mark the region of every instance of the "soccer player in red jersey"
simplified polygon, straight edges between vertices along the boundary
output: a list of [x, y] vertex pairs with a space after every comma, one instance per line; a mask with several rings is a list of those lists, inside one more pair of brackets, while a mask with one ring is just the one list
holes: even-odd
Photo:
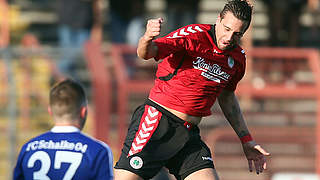
[[163, 59], [158, 65], [157, 78], [146, 102], [134, 112], [120, 158], [115, 166], [115, 180], [124, 179], [128, 180], [149, 179], [156, 175], [162, 167], [166, 167], [177, 179], [197, 179], [206, 180], [219, 179], [215, 169], [209, 148], [200, 138], [198, 125], [202, 118], [211, 114], [210, 110], [217, 98], [220, 106], [226, 118], [242, 142], [242, 146], [251, 172], [254, 168], [257, 174], [262, 173], [266, 166], [266, 157], [270, 154], [254, 141], [249, 132], [234, 92], [238, 83], [245, 74], [246, 57], [244, 51], [239, 45], [240, 40], [250, 25], [252, 13], [252, 7], [246, 0], [232, 0], [227, 2], [217, 19], [215, 24], [196, 24], [188, 25], [170, 33], [164, 37], [155, 39], [160, 33], [163, 20], [162, 18], [148, 20], [145, 34], [141, 37], [137, 50], [138, 56], [146, 60], [153, 58], [157, 61]]

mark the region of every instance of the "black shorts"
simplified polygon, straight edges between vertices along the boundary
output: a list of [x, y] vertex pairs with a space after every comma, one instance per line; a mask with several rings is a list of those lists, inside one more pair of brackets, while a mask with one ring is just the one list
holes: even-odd
[[119, 161], [115, 164], [115, 169], [124, 169], [134, 173], [145, 179], [150, 179], [158, 173], [162, 167], [167, 167], [170, 173], [174, 175], [178, 180], [183, 179], [194, 172], [206, 168], [214, 168], [210, 150], [207, 146], [201, 139], [199, 132], [199, 128], [195, 125], [187, 123], [163, 108], [149, 100], [147, 100], [145, 104], [138, 107], [135, 111], [132, 117], [127, 136], [125, 140]]

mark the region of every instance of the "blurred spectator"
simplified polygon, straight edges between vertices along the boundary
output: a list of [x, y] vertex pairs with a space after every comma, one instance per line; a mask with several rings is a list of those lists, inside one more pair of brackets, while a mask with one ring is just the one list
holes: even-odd
[[141, 37], [140, 35], [144, 32], [143, 27], [144, 29], [144, 22], [143, 18], [145, 10], [145, 0], [134, 0], [136, 1], [128, 0], [121, 0], [123, 1], [115, 0], [109, 0], [110, 13], [111, 35], [111, 41], [114, 43], [128, 43], [133, 45], [137, 45], [137, 40]]
[[85, 42], [90, 39], [97, 42], [101, 42], [102, 38], [102, 27], [101, 12], [99, 6], [100, 0], [58, 0], [57, 8], [58, 22], [59, 23], [58, 30], [59, 45], [62, 51], [63, 58], [59, 61], [58, 67], [61, 72], [67, 76], [72, 76], [70, 77], [76, 78], [75, 69], [82, 49]]
[[145, 13], [145, 0], [139, 0], [132, 4], [132, 15], [129, 23], [127, 28], [126, 35], [126, 42], [130, 45], [136, 46], [138, 45], [138, 41], [145, 31], [145, 21], [144, 17]]
[[320, 36], [319, 32], [320, 18], [320, 0], [308, 0], [308, 7], [311, 12], [311, 14], [313, 19], [312, 28], [311, 26], [311, 31], [310, 35], [311, 35], [310, 39], [312, 39], [311, 43], [317, 47], [320, 47]]
[[[145, 12], [145, 0], [120, 0], [122, 1], [116, 0], [109, 0], [111, 32], [110, 31], [111, 38], [111, 42], [117, 44], [128, 44], [133, 46], [137, 46], [140, 37], [144, 34], [145, 22], [144, 16]], [[122, 56], [124, 56], [124, 60], [129, 78], [131, 78], [134, 76], [136, 60], [136, 54], [126, 54]]]
[[268, 45], [273, 46], [298, 46], [299, 44], [300, 26], [299, 19], [301, 15], [303, 9], [307, 3], [307, 0], [262, 0], [267, 5], [268, 9], [269, 23], [269, 34]]
[[196, 23], [196, 19], [198, 14], [199, 4], [200, 0], [166, 0], [166, 4], [167, 6], [166, 10], [167, 18], [168, 19], [166, 22], [167, 28], [166, 32], [170, 32], [176, 29], [189, 24], [193, 24]]

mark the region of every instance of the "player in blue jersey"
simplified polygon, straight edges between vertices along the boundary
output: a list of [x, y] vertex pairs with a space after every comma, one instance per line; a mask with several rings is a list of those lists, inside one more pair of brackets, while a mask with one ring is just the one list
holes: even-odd
[[55, 180], [69, 180], [73, 179], [80, 180], [90, 180], [97, 179], [109, 180], [113, 179], [113, 158], [111, 150], [107, 144], [89, 137], [81, 132], [86, 120], [87, 114], [87, 101], [84, 89], [75, 81], [68, 79], [55, 85], [50, 92], [50, 105], [48, 109], [54, 121], [55, 125], [51, 130], [32, 139], [23, 146], [20, 152], [14, 172], [14, 180], [28, 179]]

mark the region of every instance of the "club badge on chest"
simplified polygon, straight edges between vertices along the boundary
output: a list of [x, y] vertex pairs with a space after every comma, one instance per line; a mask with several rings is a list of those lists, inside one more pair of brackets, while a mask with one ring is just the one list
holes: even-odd
[[231, 68], [233, 68], [234, 64], [234, 60], [230, 55], [228, 58], [228, 66]]

